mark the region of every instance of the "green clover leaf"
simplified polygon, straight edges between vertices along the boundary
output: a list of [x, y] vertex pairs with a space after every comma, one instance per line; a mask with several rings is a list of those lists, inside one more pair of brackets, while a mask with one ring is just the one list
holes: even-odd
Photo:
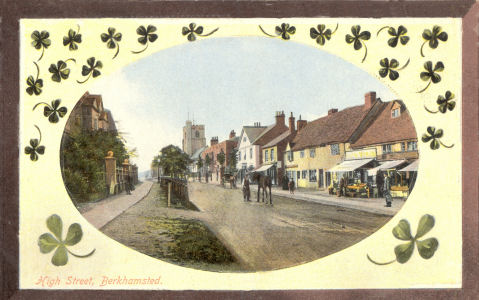
[[182, 34], [183, 36], [187, 35], [187, 40], [191, 42], [195, 41], [196, 39], [196, 35], [203, 37], [209, 36], [216, 32], [219, 28], [214, 29], [214, 30], [207, 34], [203, 34], [203, 26], [198, 26], [197, 28], [195, 23], [190, 23], [188, 27], [183, 27], [182, 30]]
[[40, 33], [39, 31], [35, 30], [31, 35], [32, 41], [32, 45], [36, 50], [42, 49], [42, 51], [41, 55], [38, 59], [37, 61], [40, 61], [44, 54], [44, 50], [48, 48], [51, 44], [51, 40], [49, 38], [49, 34], [47, 31], [43, 31]]
[[431, 141], [430, 146], [431, 150], [436, 150], [440, 148], [440, 144], [441, 145], [447, 148], [451, 148], [455, 145], [454, 144], [450, 145], [445, 145], [445, 144], [441, 142], [440, 138], [444, 137], [443, 136], [443, 130], [441, 129], [437, 129], [436, 131], [436, 128], [432, 126], [428, 126], [426, 131], [428, 132], [422, 135], [422, 141], [425, 143]]
[[390, 62], [388, 58], [383, 58], [380, 62], [380, 66], [382, 67], [379, 71], [379, 75], [383, 78], [385, 78], [389, 73], [389, 78], [394, 81], [395, 80], [400, 77], [399, 76], [399, 71], [403, 69], [408, 65], [410, 60], [409, 59], [403, 67], [399, 68], [399, 62], [395, 59], [391, 59], [391, 61]]
[[35, 65], [37, 70], [37, 74], [35, 80], [34, 77], [30, 75], [27, 79], [26, 82], [28, 86], [26, 90], [26, 92], [30, 95], [34, 95], [32, 94], [39, 95], [40, 95], [42, 91], [43, 84], [43, 80], [38, 78], [39, 76], [39, 66], [34, 62], [33, 62]]
[[367, 49], [366, 45], [364, 41], [369, 40], [371, 36], [370, 32], [369, 31], [365, 31], [361, 32], [361, 28], [360, 25], [356, 25], [351, 27], [351, 31], [352, 35], [348, 34], [345, 37], [346, 42], [350, 44], [352, 43], [355, 50], [361, 49], [363, 45], [365, 48], [365, 54], [362, 60], [363, 63], [367, 56]]
[[92, 76], [93, 76], [93, 78], [97, 77], [101, 75], [101, 72], [97, 69], [101, 69], [103, 66], [102, 62], [100, 60], [96, 61], [95, 57], [90, 57], [87, 61], [87, 65], [83, 65], [82, 70], [82, 75], [85, 76], [89, 76], [83, 81], [76, 81], [81, 84], [85, 82]]
[[432, 31], [426, 28], [423, 32], [422, 36], [424, 40], [425, 40], [420, 49], [420, 53], [422, 57], [425, 57], [423, 50], [424, 45], [428, 42], [431, 49], [436, 49], [438, 46], [440, 41], [446, 42], [448, 38], [448, 34], [442, 30], [441, 26], [434, 25]]
[[449, 91], [450, 90], [446, 91], [445, 96], [439, 95], [437, 98], [436, 102], [438, 106], [438, 110], [436, 111], [431, 110], [426, 107], [426, 105], [424, 105], [424, 107], [428, 112], [432, 113], [436, 113], [440, 112], [444, 114], [445, 113], [449, 110], [450, 111], [454, 110], [456, 103], [454, 100], [455, 99], [455, 95], [451, 92]]
[[384, 263], [380, 263], [373, 260], [367, 255], [368, 260], [377, 265], [386, 265], [397, 261], [402, 264], [406, 263], [411, 257], [414, 251], [415, 245], [418, 249], [420, 256], [425, 259], [430, 259], [434, 254], [438, 248], [439, 244], [437, 238], [430, 238], [423, 240], [418, 240], [429, 232], [434, 226], [435, 222], [434, 217], [428, 214], [424, 214], [420, 219], [415, 237], [412, 236], [409, 222], [403, 218], [393, 229], [392, 232], [397, 239], [408, 242], [407, 243], [401, 244], [394, 248], [396, 259]]
[[74, 62], [76, 62], [76, 60], [72, 58], [70, 58], [64, 61], [60, 60], [59, 60], [55, 66], [55, 64], [51, 64], [48, 72], [52, 73], [51, 79], [56, 82], [61, 82], [62, 79], [68, 79], [68, 78], [70, 74], [70, 69], [67, 68], [67, 62], [70, 60]]
[[34, 125], [37, 129], [39, 133], [39, 139], [30, 139], [30, 146], [26, 146], [24, 150], [24, 154], [30, 155], [30, 159], [33, 161], [37, 161], [39, 157], [38, 155], [43, 155], [45, 151], [45, 147], [40, 145], [42, 136], [41, 137], [41, 132], [38, 126]]
[[106, 43], [107, 43], [107, 47], [110, 49], [114, 49], [117, 48], [117, 50], [112, 59], [114, 59], [118, 54], [120, 50], [120, 47], [119, 42], [120, 42], [122, 38], [122, 34], [118, 32], [119, 33], [115, 33], [116, 29], [112, 27], [109, 27], [107, 31], [109, 32], [107, 33], [102, 33], [101, 36], [101, 40]]
[[325, 45], [326, 40], [330, 40], [332, 35], [337, 31], [338, 25], [337, 23], [336, 28], [333, 32], [331, 29], [327, 29], [325, 25], [324, 24], [320, 24], [318, 25], [317, 26], [317, 30], [313, 27], [310, 28], [310, 36], [311, 38], [316, 40], [316, 43], [322, 46]]
[[260, 30], [267, 36], [276, 38], [279, 37], [284, 40], [288, 40], [290, 39], [290, 35], [294, 35], [296, 31], [296, 30], [295, 26], [291, 26], [287, 23], [283, 23], [279, 26], [275, 26], [275, 34], [277, 35], [273, 35], [268, 33], [259, 25]]
[[437, 83], [441, 81], [441, 76], [436, 72], [442, 72], [444, 69], [444, 64], [440, 61], [435, 64], [434, 68], [433, 70], [433, 65], [431, 61], [426, 61], [428, 62], [424, 63], [424, 68], [426, 72], [421, 72], [420, 75], [421, 80], [425, 81], [429, 81], [426, 87], [416, 93], [421, 93], [425, 91], [430, 85], [432, 83], [436, 84]]
[[36, 107], [40, 105], [45, 105], [44, 110], [44, 116], [48, 118], [50, 123], [57, 123], [59, 120], [59, 118], [63, 118], [66, 114], [68, 110], [67, 109], [66, 107], [60, 107], [61, 99], [57, 99], [52, 101], [50, 105], [44, 102], [37, 103], [33, 108], [34, 111]]
[[381, 28], [377, 33], [377, 36], [384, 29], [388, 28], [388, 34], [393, 37], [391, 37], [388, 41], [388, 45], [393, 48], [397, 46], [397, 45], [399, 41], [402, 45], [406, 45], [410, 39], [406, 34], [407, 32], [407, 28], [403, 27], [405, 26], [400, 25], [397, 30], [393, 27], [387, 26]]
[[80, 224], [76, 223], [72, 224], [69, 226], [65, 240], [62, 239], [62, 234], [63, 224], [61, 218], [55, 214], [49, 217], [46, 222], [47, 227], [54, 236], [49, 233], [45, 233], [40, 236], [38, 240], [38, 244], [41, 253], [46, 254], [56, 249], [51, 260], [52, 264], [56, 266], [62, 266], [67, 264], [68, 260], [68, 253], [76, 257], [83, 258], [91, 256], [95, 252], [95, 248], [89, 253], [85, 255], [79, 255], [75, 254], [68, 249], [67, 246], [73, 246], [79, 243], [83, 235], [83, 233]]
[[158, 36], [158, 35], [154, 33], [157, 29], [156, 27], [152, 25], [148, 25], [146, 29], [143, 25], [142, 25], [138, 27], [136, 31], [138, 35], [140, 35], [139, 39], [138, 37], [138, 41], [141, 45], [145, 45], [147, 46], [143, 49], [139, 51], [131, 51], [132, 53], [137, 54], [141, 53], [147, 49], [149, 44], [147, 43], [150, 42], [152, 43], [157, 40]]
[[67, 36], [64, 36], [63, 39], [63, 45], [66, 46], [68, 45], [70, 51], [73, 51], [78, 49], [78, 47], [77, 43], [81, 43], [82, 41], [82, 36], [80, 33], [79, 35], [80, 29], [79, 25], [77, 25], [78, 27], [78, 32], [77, 32], [72, 29], [69, 30]]

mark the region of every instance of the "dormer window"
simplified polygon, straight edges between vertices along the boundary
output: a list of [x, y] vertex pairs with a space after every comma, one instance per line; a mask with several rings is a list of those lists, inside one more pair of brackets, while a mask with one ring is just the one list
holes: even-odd
[[394, 118], [399, 117], [400, 115], [400, 109], [398, 108], [396, 108], [392, 110], [391, 113], [391, 117]]

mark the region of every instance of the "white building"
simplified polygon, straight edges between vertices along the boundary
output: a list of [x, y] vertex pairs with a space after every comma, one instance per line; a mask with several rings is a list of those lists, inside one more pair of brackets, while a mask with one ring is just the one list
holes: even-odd
[[253, 142], [268, 128], [265, 126], [261, 126], [259, 121], [252, 126], [243, 126], [240, 137], [237, 154], [238, 156], [237, 164], [236, 168], [240, 171], [240, 179], [242, 180], [246, 171], [250, 171], [258, 168], [261, 164], [260, 156], [261, 152], [261, 145], [253, 145]]

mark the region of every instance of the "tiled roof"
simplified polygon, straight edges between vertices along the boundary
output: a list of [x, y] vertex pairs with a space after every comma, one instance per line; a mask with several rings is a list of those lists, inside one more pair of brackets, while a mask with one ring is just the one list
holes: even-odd
[[[398, 141], [414, 139], [417, 139], [417, 137], [414, 125], [408, 111], [402, 102], [402, 101], [398, 100], [384, 103], [384, 108], [369, 127], [365, 131], [354, 144], [350, 145], [353, 147], [362, 147], [368, 145], [372, 145]], [[401, 104], [401, 112], [399, 117], [393, 118], [391, 116], [391, 110], [395, 102]]]
[[275, 124], [273, 124], [268, 126], [267, 126], [265, 130], [260, 133], [253, 141], [252, 143], [255, 143], [257, 141], [263, 136], [275, 127]]
[[243, 129], [246, 134], [248, 137], [251, 143], [253, 143], [253, 141], [268, 127], [264, 126], [257, 126], [259, 127], [253, 126], [243, 126]]
[[295, 151], [314, 146], [318, 146], [324, 144], [347, 142], [353, 133], [370, 110], [364, 108], [364, 104], [358, 106], [350, 107], [315, 120], [306, 124], [304, 128], [299, 131], [293, 141], [294, 145], [292, 150]]
[[286, 131], [263, 146], [263, 148], [273, 147], [282, 141], [286, 139], [293, 139], [296, 133], [294, 132], [292, 133], [291, 134], [289, 130], [287, 131]]

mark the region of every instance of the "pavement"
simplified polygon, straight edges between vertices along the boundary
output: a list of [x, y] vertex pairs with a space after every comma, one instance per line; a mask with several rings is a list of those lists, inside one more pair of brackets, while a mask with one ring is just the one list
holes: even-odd
[[98, 202], [89, 204], [88, 208], [80, 210], [84, 218], [88, 220], [92, 225], [99, 229], [114, 219], [146, 196], [149, 192], [153, 184], [153, 181], [144, 181], [135, 187], [135, 190], [131, 192], [131, 196], [124, 193], [110, 197]]

